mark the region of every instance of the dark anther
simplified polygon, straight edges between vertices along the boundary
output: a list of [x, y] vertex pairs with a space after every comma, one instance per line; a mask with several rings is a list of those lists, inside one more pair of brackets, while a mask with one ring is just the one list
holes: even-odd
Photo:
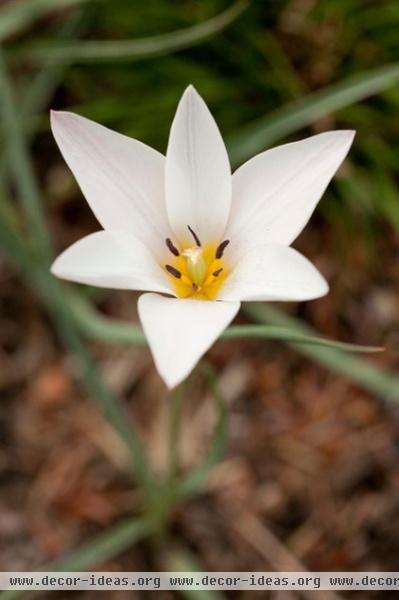
[[216, 253], [215, 255], [216, 259], [221, 259], [223, 255], [225, 249], [230, 242], [230, 240], [224, 240], [217, 248]]
[[180, 279], [182, 275], [180, 271], [172, 266], [167, 264], [165, 267], [168, 272], [175, 277], [175, 278]]
[[213, 272], [213, 276], [216, 277], [220, 276], [219, 275], [223, 270], [223, 268], [221, 268], [217, 269], [217, 270]]
[[167, 246], [171, 253], [177, 257], [179, 256], [179, 252], [177, 248], [175, 247], [170, 238], [166, 238], [165, 242]]
[[197, 245], [197, 246], [201, 247], [201, 243], [197, 235], [192, 228], [188, 225], [187, 226], [195, 241]]
[[198, 288], [198, 285], [197, 284], [193, 282], [192, 284], [192, 288], [195, 292]]

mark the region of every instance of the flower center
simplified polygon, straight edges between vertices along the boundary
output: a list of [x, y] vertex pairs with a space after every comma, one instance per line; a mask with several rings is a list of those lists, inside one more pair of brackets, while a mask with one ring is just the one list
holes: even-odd
[[177, 296], [183, 298], [193, 298], [207, 300], [212, 300], [216, 298], [220, 288], [227, 276], [228, 272], [223, 256], [225, 248], [229, 244], [229, 240], [226, 240], [217, 246], [211, 244], [203, 246], [193, 229], [189, 225], [188, 228], [196, 244], [179, 251], [169, 237], [165, 241], [167, 246], [174, 258], [169, 263], [164, 266], [169, 276], [173, 282]]

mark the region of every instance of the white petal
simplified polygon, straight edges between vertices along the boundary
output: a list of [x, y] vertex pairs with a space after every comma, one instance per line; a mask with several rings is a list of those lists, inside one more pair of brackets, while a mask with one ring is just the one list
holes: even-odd
[[53, 263], [51, 270], [53, 274], [63, 279], [100, 287], [120, 289], [157, 291], [167, 293], [173, 293], [168, 277], [145, 246], [133, 236], [124, 232], [118, 232], [100, 231], [83, 238], [64, 251]]
[[280, 146], [259, 154], [239, 168], [233, 175], [233, 197], [228, 229], [226, 237], [232, 240], [232, 251], [241, 244], [247, 247], [263, 243], [290, 245], [303, 229], [331, 179], [348, 152], [354, 137], [354, 131], [331, 131], [314, 136], [301, 141]]
[[182, 243], [193, 242], [188, 233], [187, 224], [193, 228], [203, 243], [210, 242], [216, 243], [221, 239], [227, 223], [231, 202], [231, 172], [226, 149], [223, 140], [216, 124], [205, 103], [193, 87], [189, 86], [182, 96], [171, 128], [166, 161], [166, 201], [169, 220], [178, 240]]
[[169, 388], [173, 388], [186, 378], [199, 360], [233, 319], [239, 309], [240, 302], [218, 302], [187, 299], [166, 298], [155, 294], [144, 294], [139, 298], [138, 305], [139, 316], [153, 355], [157, 370]]
[[250, 249], [240, 260], [232, 273], [225, 282], [217, 297], [222, 300], [261, 301], [298, 301], [314, 299], [325, 295], [328, 291], [328, 284], [314, 266], [302, 255], [293, 248], [286, 246], [264, 246]]
[[104, 229], [128, 231], [151, 246], [156, 253], [164, 250], [164, 240], [169, 230], [164, 197], [164, 169], [165, 159], [160, 153], [136, 140], [120, 134], [87, 119], [73, 113], [52, 111], [51, 116], [52, 131], [59, 147], [67, 163], [74, 174], [91, 208]]

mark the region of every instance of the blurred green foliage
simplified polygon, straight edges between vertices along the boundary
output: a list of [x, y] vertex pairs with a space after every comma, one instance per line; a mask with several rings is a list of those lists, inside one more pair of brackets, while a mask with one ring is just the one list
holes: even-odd
[[[304, 2], [298, 0], [268, 2], [255, 0], [232, 24], [219, 34], [194, 47], [144, 60], [127, 59], [91, 62], [79, 61], [66, 68], [62, 84], [52, 102], [53, 107], [71, 109], [165, 151], [170, 123], [179, 97], [188, 83], [193, 83], [205, 98], [216, 118], [225, 137], [232, 140], [250, 125], [256, 133], [258, 119], [316, 91], [351, 77], [397, 61], [399, 57], [399, 5], [391, 0], [327, 0]], [[375, 232], [388, 223], [399, 231], [399, 201], [396, 180], [398, 175], [399, 87], [390, 85], [378, 96], [315, 119], [305, 132], [299, 127], [288, 136], [282, 133], [278, 142], [334, 127], [358, 129], [358, 135], [348, 163], [340, 178], [321, 204], [321, 209], [343, 240], [351, 231], [362, 229], [373, 243]], [[35, 50], [55, 47], [59, 42], [60, 31], [72, 14], [80, 22], [76, 32], [87, 40], [113, 41], [134, 40], [185, 29], [207, 21], [230, 7], [231, 3], [220, 0], [182, 0], [173, 3], [166, 0], [148, 0], [144, 3], [133, 0], [92, 0], [67, 11], [62, 11], [8, 41], [10, 55], [26, 71]], [[31, 126], [47, 131], [48, 120], [46, 111]]]

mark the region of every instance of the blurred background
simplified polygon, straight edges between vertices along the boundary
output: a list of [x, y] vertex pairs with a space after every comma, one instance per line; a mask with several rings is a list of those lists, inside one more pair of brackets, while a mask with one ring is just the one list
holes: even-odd
[[[0, 510], [0, 570], [30, 570], [71, 555], [79, 548], [97, 538], [96, 552], [73, 566], [108, 570], [155, 571], [179, 566], [204, 570], [397, 570], [399, 547], [399, 374], [399, 279], [399, 4], [394, 0], [177, 1], [157, 0], [4, 0], [0, 4], [0, 95], [1, 117], [0, 186], [1, 253], [0, 258]], [[138, 139], [165, 153], [170, 124], [180, 95], [192, 82], [209, 105], [225, 138], [234, 167], [265, 148], [334, 128], [355, 128], [358, 134], [349, 156], [295, 246], [317, 265], [331, 285], [328, 297], [299, 305], [246, 307], [237, 322], [282, 324], [299, 331], [308, 326], [322, 335], [355, 343], [386, 346], [386, 352], [370, 357], [345, 355], [333, 350], [256, 339], [218, 342], [208, 355], [229, 413], [227, 449], [223, 459], [208, 475], [202, 493], [177, 505], [169, 518], [169, 535], [155, 544], [139, 530], [117, 536], [121, 522], [143, 509], [143, 495], [131, 480], [127, 450], [107, 420], [108, 392], [118, 398], [127, 422], [139, 430], [156, 474], [164, 474], [168, 419], [168, 395], [155, 370], [147, 348], [114, 344], [103, 319], [110, 317], [132, 323], [137, 322], [135, 294], [62, 285], [70, 293], [81, 329], [75, 340], [68, 310], [45, 281], [49, 258], [98, 226], [49, 133], [49, 108], [71, 110]], [[198, 465], [209, 446], [216, 417], [212, 394], [201, 371], [192, 376], [186, 390], [179, 461], [182, 472]], [[270, 592], [269, 598], [298, 598], [297, 593]], [[112, 548], [101, 541], [108, 530], [115, 531]], [[359, 598], [377, 598], [380, 592], [357, 592]], [[152, 592], [129, 592], [132, 598], [151, 597]], [[244, 598], [248, 592], [230, 592], [227, 597]], [[104, 597], [119, 598], [120, 592], [104, 592]], [[78, 592], [77, 597], [91, 598], [91, 592]]]

